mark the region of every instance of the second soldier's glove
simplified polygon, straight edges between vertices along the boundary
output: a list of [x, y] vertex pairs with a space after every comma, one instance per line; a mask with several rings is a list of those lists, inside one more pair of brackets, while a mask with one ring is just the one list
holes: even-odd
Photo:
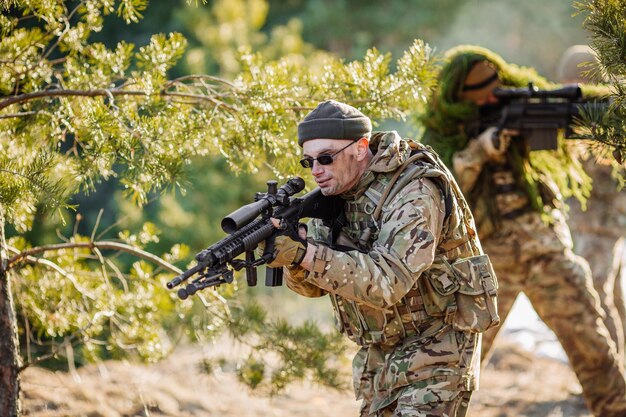
[[511, 138], [516, 132], [507, 130], [505, 129], [500, 131], [495, 127], [489, 127], [477, 137], [477, 141], [479, 142], [485, 154], [489, 160], [499, 160], [503, 158], [510, 144]]
[[[306, 238], [307, 229], [305, 224], [299, 223], [297, 231], [292, 230], [281, 222], [281, 234], [275, 236], [274, 249], [274, 258], [271, 262], [267, 263], [268, 267], [276, 268], [286, 266], [290, 266], [299, 265], [302, 261], [306, 253], [308, 245]], [[265, 242], [261, 242], [258, 246], [256, 252], [257, 256], [262, 256], [265, 250]]]

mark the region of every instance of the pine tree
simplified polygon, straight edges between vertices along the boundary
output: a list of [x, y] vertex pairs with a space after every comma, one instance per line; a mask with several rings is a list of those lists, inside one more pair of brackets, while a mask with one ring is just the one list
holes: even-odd
[[601, 142], [611, 145], [616, 160], [621, 164], [626, 160], [626, 21], [626, 2], [619, 0], [590, 0], [573, 3], [579, 12], [584, 16], [583, 26], [590, 32], [590, 45], [598, 55], [600, 77], [608, 82], [612, 87], [612, 104], [608, 112], [599, 112], [587, 115], [586, 121], [586, 131], [587, 135]]

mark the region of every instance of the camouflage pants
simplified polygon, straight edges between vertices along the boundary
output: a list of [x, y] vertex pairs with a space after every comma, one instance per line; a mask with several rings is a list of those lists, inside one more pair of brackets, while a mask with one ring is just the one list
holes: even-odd
[[472, 392], [470, 391], [451, 391], [416, 388], [409, 387], [398, 399], [395, 403], [379, 411], [376, 417], [466, 417]]
[[[497, 233], [482, 240], [483, 248], [490, 257], [499, 280], [498, 303], [500, 317], [504, 322], [518, 294], [522, 291], [529, 299], [538, 315], [555, 333], [565, 351], [583, 389], [583, 395], [589, 408], [595, 416], [626, 416], [626, 383], [623, 366], [604, 322], [605, 315], [600, 306], [599, 297], [593, 286], [590, 269], [586, 261], [572, 252], [572, 244], [569, 230], [562, 217], [555, 213], [556, 223], [552, 226], [545, 225], [537, 214], [531, 213], [519, 217], [514, 220], [506, 220]], [[488, 330], [483, 336], [483, 357], [486, 362], [499, 328]]]
[[[480, 347], [480, 335], [458, 332], [449, 328], [435, 337], [426, 337], [421, 344], [421, 351], [407, 339], [409, 344], [405, 345], [381, 349], [375, 346], [360, 349], [353, 361], [354, 386], [357, 399], [363, 399], [360, 413], [360, 417], [464, 417], [467, 413], [472, 391], [478, 388], [478, 380], [480, 373], [478, 358]], [[399, 360], [396, 354], [403, 351], [408, 346], [413, 353], [407, 361]]]
[[591, 267], [594, 285], [600, 297], [600, 301], [606, 316], [605, 323], [618, 350], [620, 357], [624, 357], [626, 338], [626, 309], [622, 286], [622, 274], [626, 274], [626, 191], [618, 189], [617, 181], [611, 176], [611, 167], [599, 164], [593, 159], [584, 161], [585, 171], [592, 177], [593, 187], [587, 203], [587, 209], [583, 211], [575, 198], [567, 202], [570, 206], [569, 223], [574, 241], [574, 251], [586, 259]]

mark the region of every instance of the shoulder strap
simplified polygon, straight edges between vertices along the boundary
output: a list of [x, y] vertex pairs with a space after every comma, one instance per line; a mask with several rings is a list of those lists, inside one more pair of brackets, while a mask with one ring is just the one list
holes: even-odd
[[[391, 194], [399, 178], [409, 165], [410, 165], [421, 159], [427, 159], [436, 166], [436, 162], [433, 160], [425, 149], [413, 149], [408, 159], [400, 166], [388, 184], [379, 201], [372, 216], [374, 221], [378, 221], [383, 206], [385, 202]], [[451, 214], [453, 203], [452, 196], [448, 188], [439, 181], [434, 181], [444, 196], [445, 206], [445, 216], [446, 218]], [[399, 190], [395, 189], [394, 196]], [[435, 180], [435, 177], [430, 179]]]

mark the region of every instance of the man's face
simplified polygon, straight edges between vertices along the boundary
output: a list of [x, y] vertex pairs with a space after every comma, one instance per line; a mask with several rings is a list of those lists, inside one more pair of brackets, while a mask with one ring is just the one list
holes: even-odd
[[356, 142], [349, 140], [323, 139], [314, 139], [304, 142], [303, 147], [304, 157], [317, 158], [322, 155], [333, 155], [332, 159], [332, 163], [325, 165], [320, 164], [318, 160], [314, 160], [310, 171], [321, 190], [323, 195], [338, 195], [350, 190], [359, 180], [361, 173], [358, 167], [359, 151], [363, 146], [367, 146], [367, 139], [361, 139]]
[[497, 99], [493, 93], [494, 89], [501, 86], [502, 84], [497, 75], [496, 69], [487, 61], [482, 61], [475, 64], [469, 72], [464, 82], [463, 90], [460, 95], [461, 100], [469, 101], [479, 106], [497, 103]]
[[498, 100], [493, 93], [493, 89], [497, 86], [492, 87], [494, 88], [482, 90], [480, 93], [475, 95], [467, 99], [480, 107], [489, 104], [494, 104], [498, 102]]

